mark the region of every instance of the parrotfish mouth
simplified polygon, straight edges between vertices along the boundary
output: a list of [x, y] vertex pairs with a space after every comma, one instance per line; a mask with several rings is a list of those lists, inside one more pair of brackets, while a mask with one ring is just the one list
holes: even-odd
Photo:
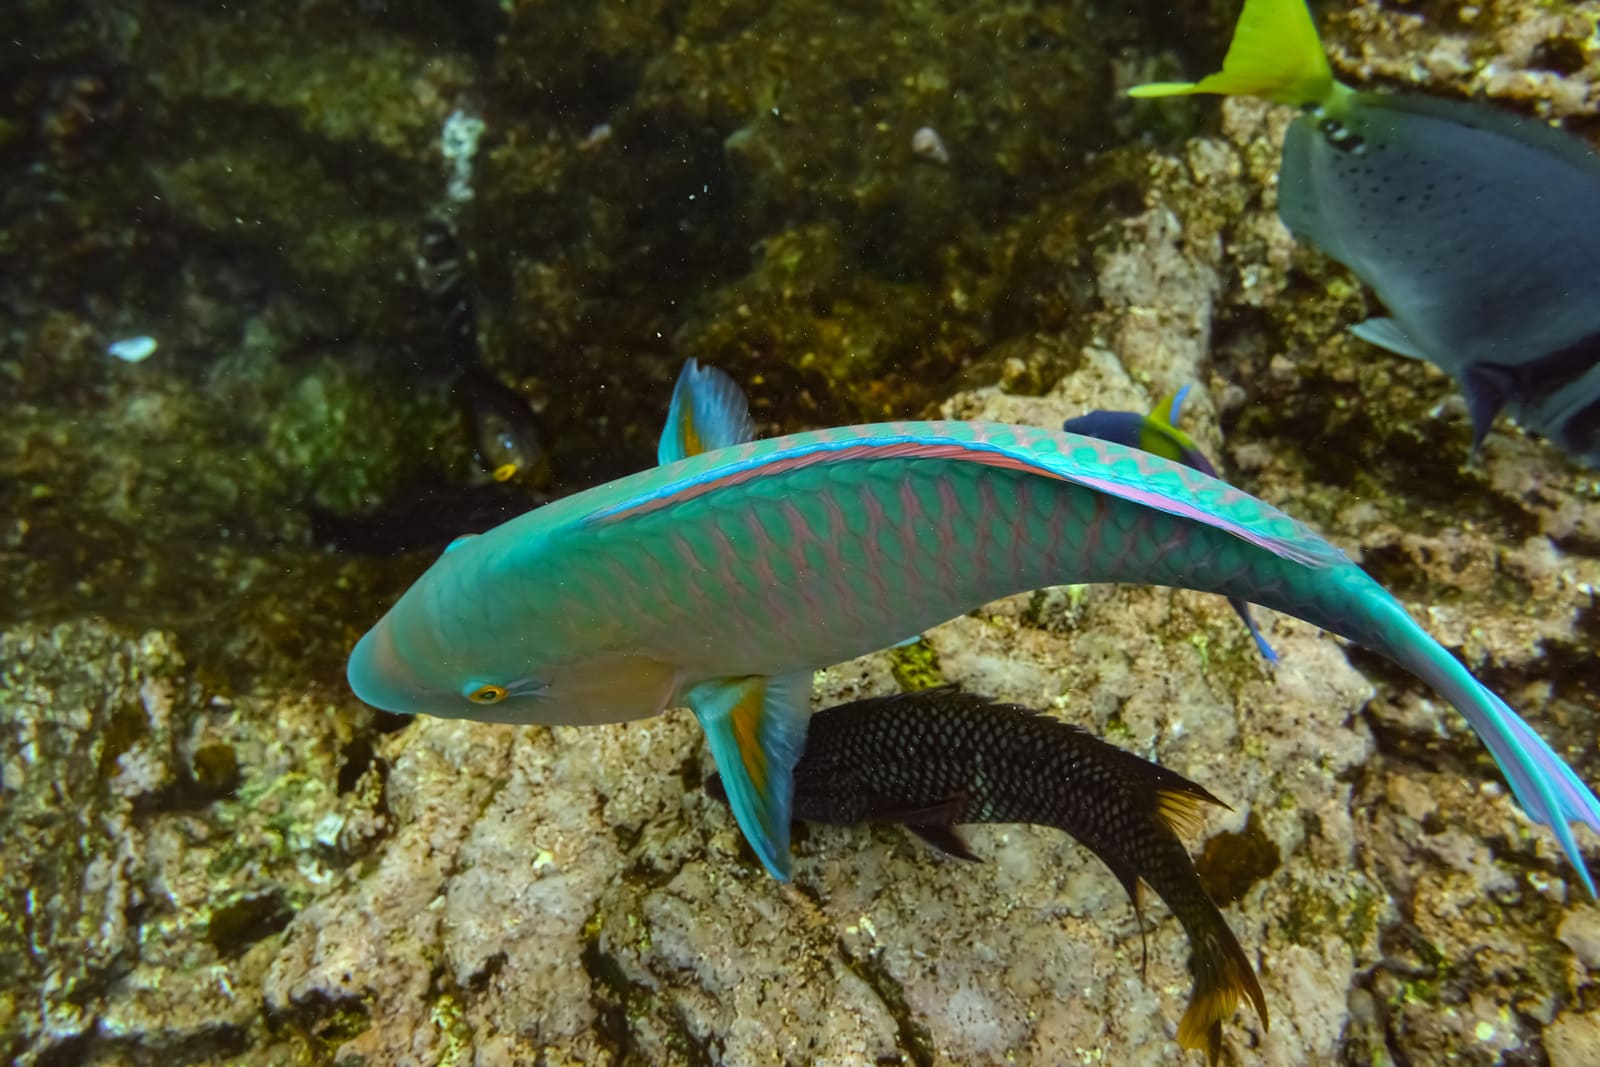
[[359, 640], [350, 655], [347, 667], [347, 681], [356, 696], [366, 703], [381, 710], [401, 714], [414, 714], [424, 709], [426, 690], [404, 662], [395, 646], [388, 627], [380, 621]]

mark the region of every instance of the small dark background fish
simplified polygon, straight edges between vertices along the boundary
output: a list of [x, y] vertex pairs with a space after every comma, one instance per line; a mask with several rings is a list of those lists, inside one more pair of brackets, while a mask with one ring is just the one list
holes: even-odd
[[[1220, 1053], [1221, 1024], [1247, 996], [1265, 1026], [1269, 1018], [1262, 991], [1247, 957], [1201, 883], [1177, 830], [1197, 828], [1202, 805], [1221, 803], [1201, 786], [1070, 725], [1026, 709], [946, 687], [855, 702], [820, 711], [810, 720], [805, 753], [795, 770], [794, 815], [801, 820], [842, 825], [872, 822], [902, 824], [941, 850], [968, 859], [976, 859], [952, 827], [960, 823], [1034, 823], [1064, 830], [1106, 862], [1139, 907], [1141, 881], [1153, 888], [1177, 917], [1190, 939], [1194, 993], [1178, 1029], [1183, 1048], [1205, 1048], [1213, 1064]], [[710, 794], [725, 799], [718, 776], [706, 783]]]

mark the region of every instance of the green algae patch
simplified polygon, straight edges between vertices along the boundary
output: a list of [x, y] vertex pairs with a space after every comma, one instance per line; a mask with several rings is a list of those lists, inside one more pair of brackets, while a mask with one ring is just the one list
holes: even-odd
[[924, 637], [911, 643], [890, 649], [888, 653], [891, 663], [891, 672], [903, 691], [910, 692], [935, 688], [948, 683], [941, 670], [937, 651]]

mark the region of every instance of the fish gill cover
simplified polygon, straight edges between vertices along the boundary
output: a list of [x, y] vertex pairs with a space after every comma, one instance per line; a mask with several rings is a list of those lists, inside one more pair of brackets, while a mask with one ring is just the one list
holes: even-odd
[[[431, 304], [417, 294], [411, 263], [423, 221], [448, 215], [471, 259], [483, 366], [539, 414], [558, 494], [649, 465], [678, 367], [691, 355], [734, 376], [762, 434], [899, 417], [982, 418], [1048, 427], [1093, 410], [1143, 411], [1193, 381], [1183, 427], [1233, 481], [1331, 536], [1593, 782], [1600, 717], [1600, 488], [1556, 450], [1502, 422], [1470, 465], [1471, 421], [1447, 377], [1347, 335], [1382, 309], [1340, 264], [1292, 240], [1275, 217], [1281, 138], [1295, 112], [1256, 101], [1128, 101], [1126, 87], [1216, 70], [1238, 13], [1234, 4], [647, 2], [204, 6], [169, 0], [15, 0], [0, 73], [0, 323], [0, 723], [0, 1056], [25, 1063], [97, 1062], [130, 1055], [235, 1063], [566, 1058], [578, 1062], [1079, 1062], [1185, 1062], [1171, 1039], [1189, 988], [1182, 931], [1152, 903], [1148, 978], [1129, 975], [1138, 936], [1119, 885], [1060, 835], [1004, 827], [970, 832], [994, 861], [974, 868], [873, 830], [816, 828], [797, 840], [797, 894], [760, 877], [731, 820], [697, 789], [710, 767], [698, 727], [682, 712], [618, 728], [558, 732], [384, 716], [346, 692], [341, 666], [353, 640], [432, 558], [330, 552], [312, 539], [310, 508], [360, 517], [480, 478]], [[1191, 777], [1231, 804], [1193, 840], [1202, 876], [1260, 970], [1273, 1030], [1236, 1015], [1224, 1041], [1262, 1062], [1594, 1062], [1597, 921], [1547, 834], [1524, 819], [1474, 737], [1410, 679], [1280, 616], [1264, 620], [1283, 663], [1271, 672], [1222, 599], [1122, 587], [1072, 587], [1009, 598], [925, 635], [943, 680], [1055, 713]], [[1336, 0], [1313, 10], [1337, 78], [1352, 85], [1474, 100], [1596, 140], [1595, 2], [1396, 6]], [[817, 707], [896, 690], [892, 650], [821, 672]], [[456, 114], [484, 123], [467, 170], [440, 143]], [[481, 515], [476, 494], [433, 510], [467, 530]], [[140, 363], [107, 355], [115, 341], [155, 341]]]

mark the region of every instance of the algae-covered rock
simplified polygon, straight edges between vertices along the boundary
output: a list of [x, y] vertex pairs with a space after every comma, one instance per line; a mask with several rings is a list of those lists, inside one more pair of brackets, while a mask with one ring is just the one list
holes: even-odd
[[[0, 273], [0, 554], [10, 594], [0, 602], [0, 1051], [18, 1062], [370, 1063], [1195, 1062], [1173, 1040], [1190, 988], [1185, 937], [1162, 906], [1146, 903], [1148, 945], [1115, 877], [1058, 832], [1021, 826], [972, 829], [977, 865], [943, 859], [897, 828], [800, 828], [793, 885], [772, 882], [701, 783], [712, 764], [687, 712], [600, 728], [522, 728], [373, 714], [343, 686], [347, 649], [425, 562], [360, 560], [311, 545], [311, 508], [357, 513], [424, 481], [465, 482], [471, 462], [413, 260], [422, 219], [451, 217], [465, 245], [464, 281], [481, 314], [481, 366], [539, 405], [567, 489], [649, 463], [677, 365], [696, 355], [745, 384], [762, 431], [932, 413], [1050, 425], [1092, 409], [1142, 410], [1191, 382], [1184, 426], [1233, 481], [1313, 523], [1356, 557], [1593, 782], [1600, 731], [1600, 491], [1590, 473], [1503, 423], [1470, 465], [1465, 410], [1442, 374], [1361, 344], [1345, 328], [1377, 309], [1345, 270], [1289, 237], [1276, 217], [1275, 173], [1289, 110], [1243, 100], [1131, 105], [1111, 93], [1134, 80], [1213, 68], [1237, 5], [903, 4], [707, 1], [229, 5], [24, 1], [17, 10], [34, 59], [0, 75], [15, 112], [0, 120], [0, 254], [25, 267]], [[1043, 709], [1196, 779], [1224, 800], [1189, 846], [1264, 983], [1272, 1028], [1242, 1012], [1223, 1027], [1228, 1059], [1266, 1063], [1592, 1063], [1600, 923], [1550, 836], [1521, 815], [1477, 738], [1409, 675], [1280, 616], [1262, 619], [1283, 663], [1270, 670], [1222, 600], [1160, 590], [1073, 586], [1007, 599], [819, 677], [817, 705], [947, 682]], [[1593, 133], [1596, 4], [1385, 5], [1361, 2], [1318, 9], [1341, 77], [1490, 99]], [[148, 333], [159, 345], [142, 364], [110, 359], [107, 344]]]

